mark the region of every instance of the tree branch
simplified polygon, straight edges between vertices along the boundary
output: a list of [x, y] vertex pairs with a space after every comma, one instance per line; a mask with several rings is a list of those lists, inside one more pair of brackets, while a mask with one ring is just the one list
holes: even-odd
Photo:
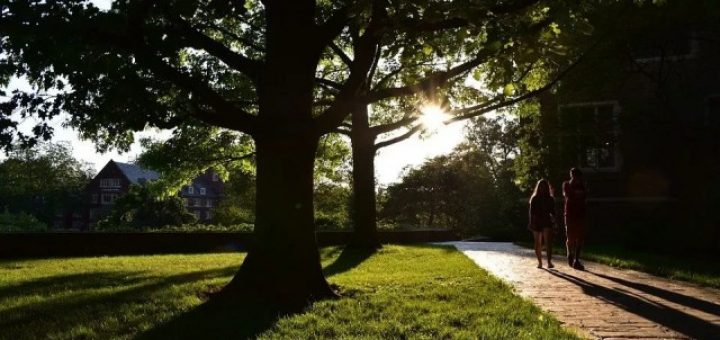
[[389, 132], [412, 123], [418, 119], [411, 114], [405, 114], [400, 120], [393, 122], [385, 124], [374, 126], [370, 128], [370, 132], [375, 136], [377, 136], [380, 134]]
[[230, 67], [246, 75], [256, 84], [260, 77], [261, 64], [260, 63], [230, 49], [221, 43], [196, 30], [185, 21], [178, 18], [174, 21], [178, 24], [176, 26], [182, 31], [183, 36], [187, 38], [187, 42], [193, 47], [204, 50], [222, 61]]
[[349, 66], [352, 64], [352, 60], [338, 45], [333, 42], [330, 42], [329, 45], [332, 50], [338, 55], [345, 64]]
[[588, 51], [579, 57], [565, 69], [560, 72], [549, 82], [537, 89], [526, 93], [518, 97], [507, 100], [501, 100], [495, 104], [488, 105], [489, 103], [496, 102], [496, 100], [470, 107], [454, 110], [448, 113], [454, 116], [443, 123], [448, 124], [457, 121], [472, 118], [497, 109], [509, 106], [538, 95], [550, 89], [583, 60], [589, 51]]
[[321, 48], [332, 43], [336, 36], [340, 34], [345, 27], [348, 21], [348, 6], [343, 6], [334, 12], [327, 21], [318, 27], [318, 33], [316, 37], [316, 42]]
[[332, 130], [341, 123], [350, 112], [360, 89], [367, 81], [368, 77], [368, 73], [372, 66], [376, 52], [379, 47], [381, 23], [387, 16], [386, 9], [382, 0], [375, 0], [373, 4], [372, 16], [368, 25], [362, 36], [358, 37], [355, 41], [356, 45], [354, 58], [350, 67], [350, 74], [337, 97], [334, 104], [315, 120], [318, 132], [322, 134], [326, 133]]
[[473, 59], [451, 68], [446, 71], [435, 72], [413, 84], [401, 87], [380, 89], [371, 92], [363, 99], [367, 103], [371, 103], [390, 98], [406, 96], [412, 95], [421, 92], [430, 90], [432, 88], [441, 86], [451, 79], [468, 71], [484, 63], [494, 53], [488, 52], [481, 52]]
[[394, 144], [407, 139], [417, 133], [422, 131], [422, 125], [418, 124], [409, 129], [408, 131], [398, 136], [375, 144], [375, 149], [378, 150], [381, 148]]

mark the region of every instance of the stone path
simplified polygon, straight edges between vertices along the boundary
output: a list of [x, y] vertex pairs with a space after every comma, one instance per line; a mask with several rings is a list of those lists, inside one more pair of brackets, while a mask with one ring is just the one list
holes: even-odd
[[691, 284], [657, 277], [649, 274], [628, 270], [620, 270], [599, 264], [586, 262], [586, 271], [579, 271], [569, 268], [564, 257], [556, 257], [553, 270], [535, 268], [537, 262], [533, 251], [508, 243], [470, 242], [451, 242], [454, 246], [483, 268], [514, 286], [517, 292], [551, 313], [567, 326], [576, 329], [578, 333], [589, 338], [600, 339], [720, 339], [720, 290], [705, 288]]

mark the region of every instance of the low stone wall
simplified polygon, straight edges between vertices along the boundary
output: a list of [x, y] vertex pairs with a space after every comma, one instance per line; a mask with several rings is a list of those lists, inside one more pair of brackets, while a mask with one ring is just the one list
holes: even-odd
[[[47, 233], [0, 233], [0, 258], [41, 257], [152, 254], [221, 252], [245, 250], [252, 240], [252, 233], [197, 232], [189, 233], [170, 232], [166, 233], [133, 233], [79, 232], [49, 232]], [[419, 230], [415, 231], [381, 231], [379, 236], [382, 243], [401, 243], [399, 244], [449, 241], [458, 240], [456, 235], [446, 230]], [[352, 232], [317, 232], [317, 239], [320, 246], [341, 245], [346, 244], [352, 239]]]

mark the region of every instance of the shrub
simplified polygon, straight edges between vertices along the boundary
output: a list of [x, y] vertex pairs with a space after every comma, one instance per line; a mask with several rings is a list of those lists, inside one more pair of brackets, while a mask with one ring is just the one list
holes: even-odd
[[41, 222], [32, 215], [22, 212], [15, 214], [9, 213], [7, 210], [0, 214], [0, 231], [5, 232], [38, 232], [47, 231], [48, 229], [47, 225]]

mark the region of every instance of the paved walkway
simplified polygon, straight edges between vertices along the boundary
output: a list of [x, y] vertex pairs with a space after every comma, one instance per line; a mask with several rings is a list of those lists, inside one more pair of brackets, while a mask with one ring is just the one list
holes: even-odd
[[596, 263], [586, 263], [586, 271], [579, 271], [569, 268], [564, 257], [555, 257], [555, 270], [536, 269], [537, 262], [533, 251], [508, 243], [470, 242], [451, 243], [481, 267], [513, 285], [519, 294], [532, 300], [541, 307], [554, 315], [567, 326], [576, 329], [580, 334], [589, 338], [606, 339], [720, 339], [720, 290], [704, 288], [692, 284], [670, 280], [631, 270], [620, 270]]

